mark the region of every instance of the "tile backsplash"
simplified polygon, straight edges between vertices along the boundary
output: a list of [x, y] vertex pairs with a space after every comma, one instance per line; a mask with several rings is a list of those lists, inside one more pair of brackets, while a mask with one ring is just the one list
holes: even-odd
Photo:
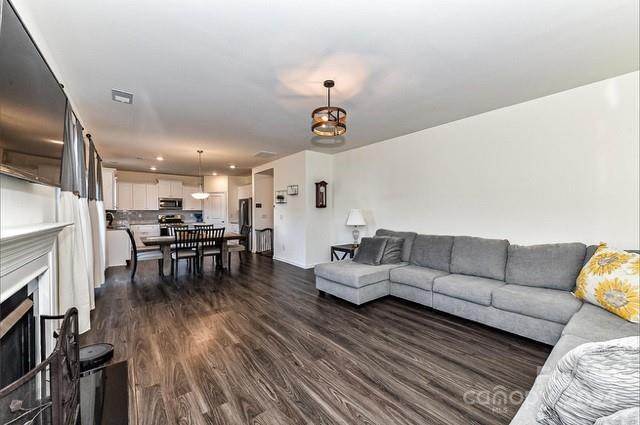
[[202, 216], [202, 212], [200, 211], [164, 210], [110, 210], [114, 217], [114, 222], [143, 223], [157, 223], [158, 215], [171, 215], [178, 214], [182, 215], [185, 222], [197, 222], [198, 218], [197, 215]]

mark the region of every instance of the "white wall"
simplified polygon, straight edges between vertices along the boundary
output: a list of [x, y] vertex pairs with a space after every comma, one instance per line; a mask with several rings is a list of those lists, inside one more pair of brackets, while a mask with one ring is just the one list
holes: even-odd
[[334, 155], [334, 213], [335, 241], [348, 242], [351, 230], [344, 225], [349, 208], [362, 208], [367, 215], [368, 234], [380, 227], [429, 233], [507, 238], [513, 243], [529, 244], [568, 241], [581, 241], [589, 244], [604, 241], [621, 248], [638, 248], [639, 238], [639, 83], [639, 73], [635, 72], [610, 79], [342, 153]]
[[[288, 185], [299, 185], [299, 192], [297, 196], [286, 196], [287, 204], [276, 204], [273, 213], [274, 245], [274, 258], [304, 268], [312, 267], [319, 262], [326, 262], [329, 258], [329, 249], [333, 235], [331, 223], [332, 212], [331, 207], [320, 210], [315, 209], [315, 182], [322, 180], [332, 182], [332, 157], [326, 154], [308, 151], [303, 151], [268, 163], [253, 169], [254, 183], [254, 199], [259, 202], [257, 195], [263, 192], [260, 188], [262, 176], [258, 173], [273, 168], [273, 191], [286, 190]], [[258, 217], [262, 212], [254, 207], [254, 217]], [[269, 201], [274, 202], [273, 194]], [[263, 201], [263, 207], [267, 206]]]
[[0, 175], [0, 227], [11, 227], [35, 224], [56, 222], [56, 212], [57, 188], [28, 182], [23, 180], [4, 175]]
[[239, 199], [252, 198], [252, 189], [251, 178], [249, 175], [249, 184], [238, 186], [237, 191], [238, 200]]
[[[253, 224], [255, 229], [273, 228], [274, 220], [273, 221], [274, 203], [274, 195], [273, 176], [266, 174], [254, 174], [253, 195]], [[256, 208], [256, 204], [261, 204], [261, 208]]]
[[[305, 171], [306, 175], [304, 187], [300, 196], [304, 195], [306, 199], [307, 210], [306, 229], [306, 266], [311, 267], [316, 264], [330, 261], [330, 248], [334, 239], [332, 186], [333, 182], [333, 156], [322, 153], [307, 151], [305, 161], [306, 167]], [[327, 182], [327, 208], [315, 208], [315, 183], [323, 180]]]
[[[305, 235], [306, 231], [305, 222], [305, 200], [303, 196], [287, 196], [287, 204], [276, 204], [273, 213], [274, 245], [273, 249], [274, 259], [282, 261], [302, 267], [306, 267], [305, 256]], [[261, 171], [273, 168], [273, 191], [286, 190], [287, 185], [297, 184], [302, 186], [305, 179], [305, 152], [303, 151], [268, 163], [253, 169], [254, 176]], [[254, 218], [256, 213], [254, 207]]]

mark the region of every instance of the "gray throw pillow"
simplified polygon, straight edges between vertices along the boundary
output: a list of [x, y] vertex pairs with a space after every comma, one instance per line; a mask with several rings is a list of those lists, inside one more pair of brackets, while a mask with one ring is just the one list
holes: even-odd
[[386, 239], [386, 245], [380, 264], [396, 264], [402, 262], [402, 250], [404, 243], [404, 238], [388, 236], [375, 236], [375, 238], [379, 238]]
[[594, 425], [640, 425], [640, 407], [633, 407], [635, 408], [630, 408], [619, 411], [611, 415], [601, 418], [596, 421]]
[[600, 418], [611, 415], [621, 410], [637, 406], [640, 402], [640, 348], [638, 335], [608, 341], [583, 344], [568, 352], [558, 363], [548, 382], [537, 418], [538, 423], [543, 424], [581, 425], [592, 424]]
[[387, 240], [383, 238], [378, 238], [366, 237], [361, 239], [361, 242], [353, 261], [361, 264], [372, 265], [380, 265], [384, 252]]

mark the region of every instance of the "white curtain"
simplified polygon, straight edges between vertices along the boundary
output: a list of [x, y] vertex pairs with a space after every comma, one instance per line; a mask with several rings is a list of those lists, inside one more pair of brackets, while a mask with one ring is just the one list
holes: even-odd
[[84, 245], [84, 252], [86, 264], [87, 285], [90, 296], [90, 301], [91, 309], [95, 308], [94, 277], [94, 268], [93, 251], [94, 247], [93, 238], [93, 233], [88, 198], [88, 180], [86, 146], [83, 134], [83, 129], [76, 117], [75, 124], [76, 140], [78, 156], [78, 169], [80, 177], [79, 198], [81, 223]]
[[104, 284], [105, 280], [105, 275], [106, 253], [105, 249], [106, 239], [106, 223], [104, 205], [102, 201], [91, 200], [89, 203], [89, 209], [91, 217], [94, 244], [93, 248], [94, 270], [94, 284], [96, 288]]
[[60, 312], [64, 312], [73, 306], [78, 309], [79, 329], [80, 333], [90, 330], [91, 295], [93, 291], [88, 290], [86, 275], [87, 268], [84, 245], [79, 198], [74, 193], [67, 191], [61, 191], [58, 203], [58, 220], [62, 222], [70, 222], [74, 224], [65, 228], [58, 236], [58, 263], [59, 285], [59, 298]]
[[90, 305], [91, 309], [95, 309], [95, 295], [94, 290], [95, 286], [94, 282], [93, 239], [93, 233], [89, 209], [88, 199], [86, 198], [78, 198], [80, 213], [80, 218], [83, 240], [83, 254], [85, 257], [86, 271], [85, 269], [87, 290], [90, 296]]
[[93, 240], [86, 194], [87, 187], [82, 128], [67, 103], [64, 127], [64, 141], [61, 180], [61, 187], [57, 213], [59, 221], [74, 223], [59, 234], [58, 241], [59, 304], [60, 312], [64, 312], [71, 307], [76, 307], [78, 311], [80, 333], [90, 330], [90, 311], [94, 306]]
[[89, 211], [91, 222], [93, 242], [93, 262], [94, 284], [95, 288], [101, 286], [105, 280], [105, 274], [106, 252], [105, 248], [106, 240], [106, 223], [104, 207], [102, 200], [102, 173], [101, 160], [98, 156], [97, 167], [96, 163], [97, 152], [89, 134], [89, 164], [88, 189]]

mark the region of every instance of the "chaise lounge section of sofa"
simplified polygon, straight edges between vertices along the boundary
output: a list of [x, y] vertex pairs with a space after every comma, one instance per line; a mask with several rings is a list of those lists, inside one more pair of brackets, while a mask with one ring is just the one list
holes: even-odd
[[460, 236], [428, 235], [379, 229], [375, 236], [395, 236], [404, 238], [402, 262], [377, 266], [363, 265], [349, 260], [316, 265], [315, 269], [317, 289], [358, 305], [389, 295], [415, 302], [435, 309], [555, 346], [512, 424], [523, 425], [534, 424], [546, 383], [557, 362], [570, 350], [586, 342], [601, 341], [640, 334], [638, 325], [626, 321], [596, 306], [584, 304], [573, 296], [576, 279], [582, 267], [598, 247], [577, 243], [544, 244], [531, 246], [511, 245], [508, 240]]

